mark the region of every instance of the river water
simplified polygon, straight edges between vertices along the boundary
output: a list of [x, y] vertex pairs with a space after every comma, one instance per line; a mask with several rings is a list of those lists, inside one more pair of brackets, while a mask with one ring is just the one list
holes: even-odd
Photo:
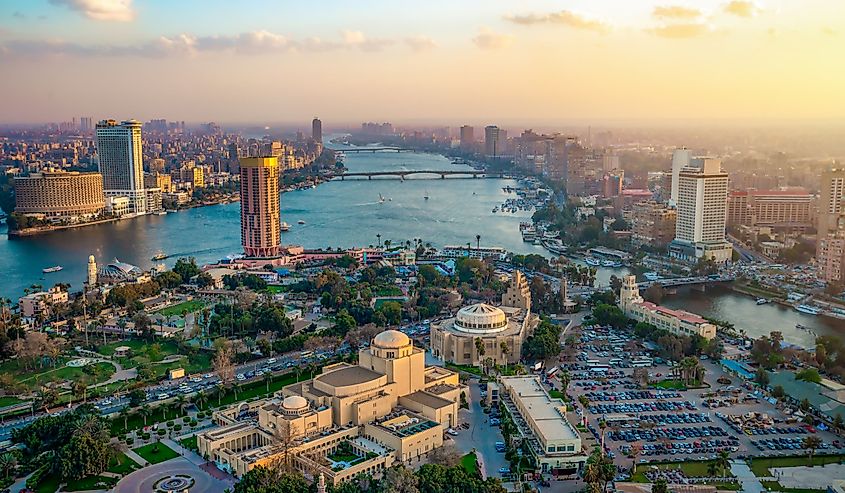
[[[331, 181], [315, 188], [284, 193], [281, 200], [282, 219], [291, 225], [290, 231], [283, 234], [283, 242], [313, 248], [366, 246], [389, 239], [395, 244], [418, 238], [437, 247], [450, 244], [476, 243], [476, 234], [481, 234], [481, 245], [501, 246], [516, 253], [550, 255], [542, 247], [524, 243], [518, 230], [519, 222], [528, 220], [532, 212], [492, 213], [493, 208], [513, 196], [503, 191], [503, 187], [516, 185], [515, 181], [498, 179], [387, 179]], [[0, 231], [0, 296], [16, 299], [33, 282], [48, 287], [57, 282], [66, 282], [79, 289], [85, 276], [87, 257], [93, 253], [99, 264], [118, 259], [146, 269], [154, 265], [150, 258], [160, 251], [171, 256], [164, 262], [170, 267], [179, 256], [193, 256], [201, 263], [208, 263], [240, 252], [239, 203], [190, 209], [161, 216], [148, 216], [107, 224], [51, 233], [32, 237], [10, 239]], [[752, 298], [723, 289], [709, 290], [705, 293], [687, 289], [665, 299], [664, 304], [732, 322], [752, 336], [767, 334], [773, 330], [782, 330], [787, 342], [806, 346], [812, 343], [814, 335], [795, 328], [796, 323], [812, 327], [819, 334], [845, 334], [845, 322], [804, 315], [773, 304], [757, 306]], [[452, 163], [442, 156], [422, 153], [379, 153], [347, 154], [345, 164], [350, 171], [427, 170], [468, 170], [466, 165]], [[607, 286], [611, 274], [624, 275], [627, 270], [598, 268], [597, 283]], [[65, 266], [61, 272], [44, 275], [40, 269], [54, 265]], [[379, 194], [387, 199], [379, 204]]]

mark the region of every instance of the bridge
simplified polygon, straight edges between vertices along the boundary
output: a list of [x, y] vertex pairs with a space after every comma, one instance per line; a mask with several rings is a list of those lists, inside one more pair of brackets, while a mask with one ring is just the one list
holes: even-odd
[[463, 177], [470, 178], [505, 178], [506, 176], [501, 173], [493, 173], [485, 171], [470, 170], [398, 170], [396, 171], [355, 172], [349, 172], [339, 175], [340, 180], [343, 181], [347, 178], [361, 178], [366, 177], [369, 181], [376, 177], [390, 177], [404, 179], [410, 175], [428, 175], [439, 176], [441, 180], [449, 176]]
[[357, 148], [339, 149], [332, 149], [337, 152], [342, 152], [347, 154], [352, 153], [362, 153], [369, 152], [373, 153], [378, 152], [417, 152], [416, 150], [407, 148], [393, 147], [355, 147]]
[[725, 275], [719, 275], [717, 276], [710, 276], [692, 277], [668, 279], [662, 279], [654, 281], [647, 281], [638, 283], [638, 287], [643, 288], [647, 288], [655, 284], [665, 288], [670, 287], [676, 287], [707, 284], [716, 283], [731, 282], [735, 280], [735, 276]]

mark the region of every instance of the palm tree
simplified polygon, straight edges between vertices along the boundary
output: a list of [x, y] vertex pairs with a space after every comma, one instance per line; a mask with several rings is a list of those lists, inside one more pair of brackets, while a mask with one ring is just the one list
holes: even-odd
[[128, 419], [130, 415], [129, 406], [122, 408], [119, 414], [119, 417], [122, 417], [124, 421], [124, 430], [128, 429]]
[[2, 473], [4, 478], [8, 478], [17, 466], [17, 459], [15, 455], [9, 452], [5, 452], [7, 453], [0, 454], [0, 470]]
[[510, 351], [510, 349], [508, 343], [504, 341], [502, 341], [500, 345], [500, 349], [503, 356], [504, 361], [505, 365], [505, 370], [507, 374], [508, 360], [508, 355]]
[[263, 379], [265, 383], [266, 387], [266, 393], [268, 394], [270, 393], [269, 388], [272, 381], [272, 376], [273, 378], [272, 372], [268, 372], [263, 375]]
[[185, 396], [181, 394], [177, 396], [175, 400], [180, 413], [184, 411], [184, 409], [189, 403]]
[[381, 248], [381, 235], [380, 233], [376, 234], [376, 235], [378, 242], [378, 247]]
[[147, 421], [149, 416], [150, 417], [152, 413], [152, 412], [149, 406], [145, 404], [145, 405], [140, 406], [137, 412], [143, 419], [144, 425], [145, 426], [147, 426]]
[[559, 379], [561, 383], [561, 390], [565, 395], [571, 380], [571, 377], [568, 371], [569, 370], [565, 370], [559, 375]]
[[481, 236], [480, 234], [476, 234], [477, 250], [480, 250], [480, 240]]
[[197, 392], [194, 401], [198, 408], [201, 409], [208, 403], [209, 397], [205, 391], [201, 390]]
[[717, 456], [713, 463], [718, 474], [723, 475], [725, 474], [725, 471], [729, 470], [731, 465], [730, 460], [730, 454], [727, 450], [722, 450]]
[[816, 449], [821, 445], [822, 441], [818, 436], [812, 435], [807, 435], [803, 440], [803, 445], [808, 451], [808, 461], [811, 468], [813, 465], [812, 461]]
[[232, 386], [231, 386], [236, 402], [238, 399], [238, 393], [240, 389], [241, 391], [241, 384], [237, 382], [233, 382]]
[[483, 372], [483, 366], [482, 361], [485, 354], [485, 350], [484, 346], [483, 341], [480, 337], [476, 337], [474, 342], [478, 358], [479, 366], [481, 366]]

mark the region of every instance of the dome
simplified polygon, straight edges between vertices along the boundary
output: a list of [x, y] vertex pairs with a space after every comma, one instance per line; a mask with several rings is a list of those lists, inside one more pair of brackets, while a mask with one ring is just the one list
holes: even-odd
[[460, 331], [480, 334], [501, 332], [507, 328], [508, 323], [506, 314], [499, 308], [484, 303], [480, 303], [465, 307], [458, 311], [454, 324], [455, 328]]
[[285, 398], [282, 403], [282, 407], [286, 410], [299, 410], [308, 407], [308, 402], [305, 398], [296, 395], [292, 395]]
[[382, 349], [399, 349], [411, 344], [411, 342], [407, 335], [401, 332], [394, 330], [387, 330], [378, 334], [373, 340], [373, 345]]

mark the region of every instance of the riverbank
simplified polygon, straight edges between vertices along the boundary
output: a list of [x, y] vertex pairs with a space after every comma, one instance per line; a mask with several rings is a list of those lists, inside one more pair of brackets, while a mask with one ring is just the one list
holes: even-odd
[[119, 221], [123, 218], [118, 217], [80, 223], [65, 225], [53, 225], [34, 228], [29, 228], [21, 230], [9, 230], [7, 233], [10, 238], [15, 237], [26, 237], [58, 231], [81, 228], [85, 227], [111, 223]]

